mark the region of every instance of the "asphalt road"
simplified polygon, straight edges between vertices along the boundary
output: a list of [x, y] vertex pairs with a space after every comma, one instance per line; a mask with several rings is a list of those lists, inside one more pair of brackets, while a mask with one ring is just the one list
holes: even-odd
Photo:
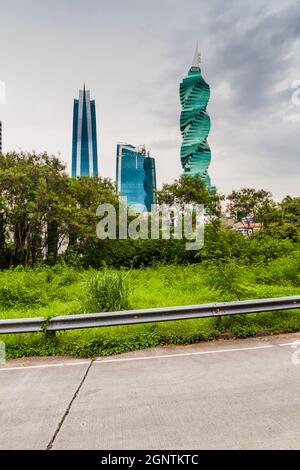
[[8, 361], [0, 370], [0, 449], [232, 449], [300, 449], [300, 334], [233, 341], [224, 341], [180, 347], [162, 347], [93, 361], [62, 358], [20, 360]]

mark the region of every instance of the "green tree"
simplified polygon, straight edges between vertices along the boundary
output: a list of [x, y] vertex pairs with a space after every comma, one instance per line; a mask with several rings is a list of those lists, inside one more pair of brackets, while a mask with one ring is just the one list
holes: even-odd
[[234, 191], [229, 195], [227, 197], [228, 204], [227, 205], [227, 210], [230, 216], [234, 218], [236, 221], [240, 221], [244, 223], [246, 227], [250, 228], [252, 219], [263, 224], [263, 226], [268, 226], [276, 217], [277, 213], [276, 211], [277, 207], [272, 198], [272, 194], [268, 191], [262, 190], [258, 190], [251, 188], [243, 188], [238, 191]]
[[266, 227], [262, 232], [261, 230], [259, 236], [267, 235], [279, 238], [288, 239], [296, 242], [300, 240], [300, 197], [296, 197], [286, 196], [281, 203], [278, 204], [271, 224]]
[[61, 218], [65, 218], [62, 202], [65, 197], [68, 184], [63, 165], [56, 157], [51, 157], [46, 154], [24, 153], [10, 153], [1, 157], [0, 164], [0, 192], [2, 220], [6, 221], [4, 229], [6, 246], [10, 248], [10, 265], [22, 263], [27, 266], [30, 262], [34, 264], [37, 260], [42, 258], [45, 251], [47, 252], [47, 238], [44, 234], [50, 224], [57, 220], [59, 211]]
[[0, 157], [0, 260], [1, 266], [22, 264], [26, 266], [36, 263], [41, 260], [46, 260], [51, 264], [56, 262], [59, 253], [67, 246], [71, 247], [76, 245], [76, 255], [82, 253], [90, 244], [97, 245], [99, 241], [96, 237], [96, 210], [98, 205], [104, 202], [116, 204], [117, 200], [112, 182], [107, 179], [95, 178], [81, 178], [74, 180], [68, 177], [65, 172], [65, 167], [57, 157], [45, 154], [25, 153], [9, 153]]
[[69, 183], [70, 185], [70, 192], [72, 200], [71, 209], [71, 218], [68, 224], [68, 248], [69, 252], [75, 250], [78, 254], [88, 256], [92, 255], [87, 251], [99, 250], [104, 242], [99, 240], [96, 235], [96, 226], [99, 220], [95, 213], [100, 204], [111, 204], [117, 208], [118, 201], [118, 197], [115, 192], [115, 187], [111, 180], [107, 178], [94, 178], [82, 177], [75, 179], [71, 179]]
[[215, 222], [220, 220], [221, 212], [221, 202], [224, 198], [216, 192], [212, 191], [209, 191], [200, 176], [191, 176], [183, 175], [172, 184], [164, 184], [162, 188], [158, 193], [158, 200], [159, 204], [176, 205], [182, 206], [185, 204], [191, 204], [191, 203], [204, 205], [206, 212]]

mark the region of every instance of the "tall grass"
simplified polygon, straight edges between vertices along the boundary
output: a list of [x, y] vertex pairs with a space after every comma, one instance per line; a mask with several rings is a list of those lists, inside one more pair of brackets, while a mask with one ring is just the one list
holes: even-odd
[[101, 272], [94, 272], [88, 276], [86, 283], [86, 293], [85, 308], [90, 312], [104, 312], [126, 310], [130, 308], [130, 304], [129, 299], [130, 291], [128, 279], [128, 272], [105, 270]]
[[8, 309], [15, 308], [26, 309], [41, 306], [45, 306], [54, 299], [64, 300], [68, 297], [67, 288], [79, 280], [80, 278], [79, 272], [74, 269], [67, 266], [58, 265], [54, 267], [42, 266], [38, 268], [25, 270], [22, 266], [4, 271], [0, 272], [0, 312]]
[[[132, 308], [137, 309], [206, 303], [237, 299], [237, 291], [242, 298], [256, 298], [299, 295], [299, 253], [295, 252], [293, 256], [289, 255], [263, 263], [260, 259], [255, 263], [225, 262], [220, 265], [208, 263], [179, 266], [171, 265], [132, 270], [128, 273], [112, 270], [79, 272], [65, 266], [43, 267], [34, 270], [14, 269], [0, 272], [0, 319], [40, 316], [49, 316], [124, 310]], [[0, 339], [5, 341], [8, 358], [35, 355], [69, 354], [82, 357], [117, 353], [164, 344], [185, 344], [217, 338], [221, 333], [228, 332], [240, 337], [254, 336], [257, 331], [268, 329], [275, 333], [300, 331], [300, 311], [290, 311], [245, 316], [223, 317], [220, 325], [216, 325], [215, 319], [185, 320], [158, 324], [121, 326], [88, 330], [57, 332], [55, 340], [47, 338], [41, 333], [25, 335], [5, 335]]]

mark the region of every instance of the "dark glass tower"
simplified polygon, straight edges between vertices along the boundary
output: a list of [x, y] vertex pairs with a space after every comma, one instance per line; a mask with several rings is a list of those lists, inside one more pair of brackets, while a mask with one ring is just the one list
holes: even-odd
[[72, 178], [84, 176], [91, 177], [96, 177], [98, 173], [97, 136], [96, 125], [96, 114], [95, 101], [90, 101], [90, 91], [86, 90], [84, 85], [84, 89], [79, 91], [79, 100], [75, 99], [74, 101], [73, 116], [73, 130], [72, 153]]
[[156, 178], [155, 159], [149, 156], [144, 147], [139, 147], [135, 148], [134, 146], [125, 144], [117, 144], [117, 160], [116, 171], [117, 193], [127, 198], [128, 205], [134, 206], [140, 212], [144, 211], [151, 212], [151, 205], [156, 203]]

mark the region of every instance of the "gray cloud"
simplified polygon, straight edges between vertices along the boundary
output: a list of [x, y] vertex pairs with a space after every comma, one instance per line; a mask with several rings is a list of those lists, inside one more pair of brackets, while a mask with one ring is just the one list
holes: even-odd
[[207, 108], [213, 122], [209, 140], [212, 151], [212, 161], [210, 172], [213, 181], [223, 193], [242, 186], [267, 187], [278, 199], [288, 193], [299, 194], [299, 168], [300, 120], [296, 119], [300, 109], [291, 103], [291, 82], [300, 78], [299, 48], [300, 44], [300, 12], [298, 0], [255, 0], [251, 2], [214, 0], [209, 2], [196, 0], [151, 0], [110, 0], [53, 0], [49, 2], [26, 0], [26, 8], [22, 0], [0, 0], [2, 26], [0, 32], [0, 42], [5, 45], [2, 51], [0, 79], [7, 83], [8, 104], [0, 107], [0, 117], [4, 123], [4, 149], [18, 149], [60, 151], [65, 161], [70, 165], [71, 143], [72, 101], [85, 80], [97, 104], [98, 130], [101, 173], [113, 177], [115, 173], [115, 145], [117, 141], [148, 144], [156, 157], [159, 183], [170, 181], [180, 174], [179, 84], [190, 66], [196, 40], [199, 40], [202, 52], [202, 69], [204, 77], [211, 87], [211, 99]]
[[[239, 2], [231, 2], [231, 6], [223, 10], [220, 2], [214, 1], [205, 9], [201, 19], [196, 15], [190, 21], [188, 26], [175, 32], [173, 44], [182, 44], [182, 58], [186, 60], [188, 44], [186, 38], [190, 38], [189, 31], [201, 30], [200, 39], [203, 52], [202, 70], [204, 77], [211, 86], [211, 98], [208, 109], [212, 119], [212, 130], [209, 139], [212, 150], [213, 159], [211, 173], [220, 182], [219, 187], [225, 187], [228, 191], [233, 183], [237, 187], [247, 184], [252, 186], [263, 185], [264, 178], [269, 188], [276, 181], [272, 189], [277, 197], [282, 197], [286, 192], [298, 193], [299, 184], [294, 183], [299, 175], [299, 153], [300, 141], [299, 122], [288, 119], [291, 105], [291, 82], [300, 76], [299, 54], [300, 36], [300, 10], [297, 2], [288, 2], [283, 5], [278, 2], [253, 2], [246, 7]], [[172, 49], [169, 71], [165, 71], [162, 80], [162, 84], [168, 75], [177, 74], [179, 67], [184, 68], [182, 60], [174, 66], [178, 50]], [[171, 127], [177, 122], [172, 108], [165, 111], [168, 104], [165, 100], [162, 113]], [[294, 106], [293, 113], [300, 112]], [[277, 185], [281, 176], [281, 186]], [[294, 180], [289, 185], [291, 175]]]

